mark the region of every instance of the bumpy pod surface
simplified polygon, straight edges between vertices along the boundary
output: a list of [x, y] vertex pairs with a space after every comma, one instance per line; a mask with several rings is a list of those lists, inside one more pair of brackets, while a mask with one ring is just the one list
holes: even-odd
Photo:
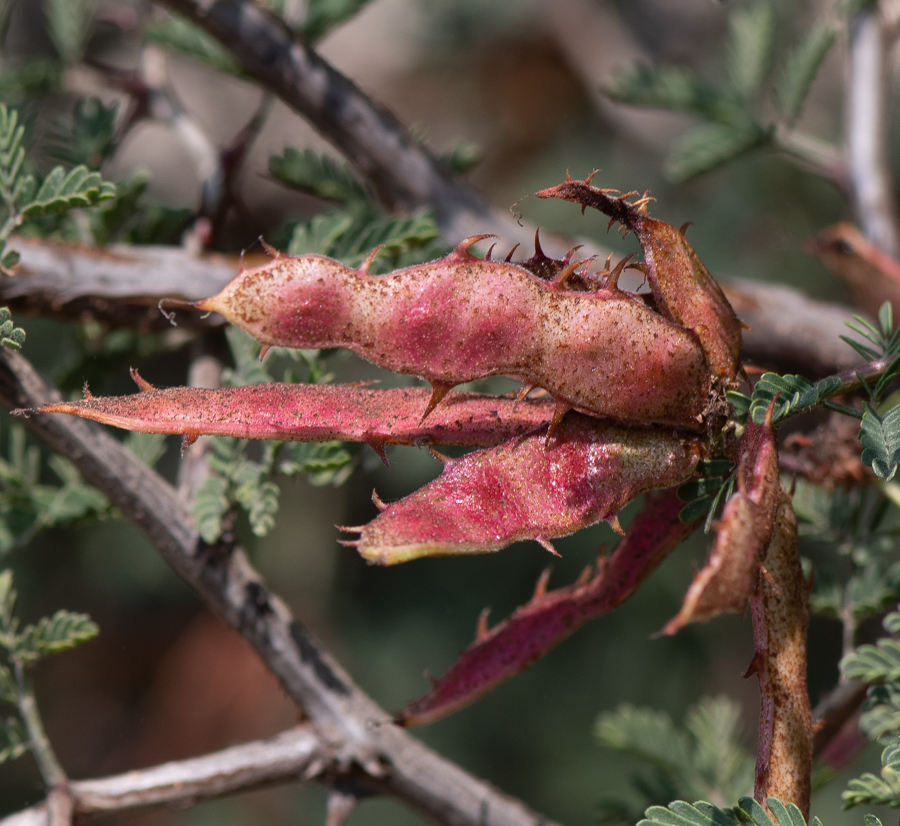
[[520, 540], [531, 539], [545, 543], [605, 519], [618, 529], [617, 512], [636, 496], [649, 490], [673, 486], [689, 478], [698, 462], [699, 447], [695, 440], [674, 436], [671, 431], [623, 429], [575, 413], [566, 418], [548, 443], [545, 428], [491, 449], [472, 453], [458, 460], [447, 460], [441, 477], [405, 498], [387, 506], [377, 518], [359, 530], [362, 536], [352, 543], [368, 561], [389, 565], [421, 557], [494, 551]]
[[712, 373], [719, 378], [734, 380], [740, 365], [741, 336], [740, 323], [726, 297], [681, 231], [666, 223], [649, 217], [646, 213], [647, 195], [634, 203], [628, 203], [626, 198], [637, 193], [621, 196], [614, 190], [599, 189], [590, 185], [593, 175], [584, 181], [568, 180], [562, 184], [534, 193], [541, 198], [558, 198], [596, 209], [638, 236], [645, 258], [643, 267], [658, 308], [665, 316], [682, 326], [695, 332], [702, 344]]
[[591, 292], [568, 291], [558, 281], [544, 282], [516, 264], [478, 259], [467, 251], [478, 238], [465, 241], [446, 258], [376, 277], [321, 256], [279, 257], [264, 266], [244, 271], [219, 294], [196, 304], [199, 308], [220, 313], [266, 345], [309, 348], [346, 347], [381, 367], [427, 379], [439, 394], [456, 384], [491, 375], [506, 375], [546, 389], [555, 399], [588, 413], [637, 423], [673, 425], [700, 431], [710, 389], [709, 368], [695, 335], [613, 285]]
[[612, 610], [627, 600], [667, 555], [697, 527], [698, 523], [685, 524], [678, 518], [683, 505], [672, 489], [648, 497], [646, 505], [629, 527], [627, 534], [610, 557], [600, 560], [592, 573], [589, 568], [577, 583], [550, 591], [545, 590], [549, 568], [541, 578], [531, 601], [493, 628], [488, 629], [486, 613], [479, 625], [477, 638], [441, 678], [433, 681], [433, 689], [398, 713], [396, 721], [405, 726], [423, 725], [444, 717], [468, 705], [533, 664], [588, 621]]

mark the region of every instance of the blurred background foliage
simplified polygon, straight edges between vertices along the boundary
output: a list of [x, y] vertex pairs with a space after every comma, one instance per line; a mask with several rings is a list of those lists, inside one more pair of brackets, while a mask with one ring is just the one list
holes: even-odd
[[[324, 56], [414, 128], [416, 134], [501, 210], [541, 187], [600, 168], [602, 186], [652, 191], [655, 215], [676, 225], [691, 221], [690, 240], [714, 274], [790, 284], [818, 297], [848, 300], [837, 280], [803, 250], [807, 238], [849, 213], [842, 193], [772, 142], [772, 125], [785, 117], [825, 141], [841, 144], [845, 44], [834, 3], [798, 0], [768, 7], [773, 55], [790, 55], [821, 20], [834, 21], [833, 41], [801, 112], [790, 104], [790, 87], [763, 69], [728, 81], [759, 129], [747, 155], [690, 180], [676, 161], [689, 131], [704, 128], [704, 113], [636, 108], [606, 94], [635, 66], [673, 67], [691, 82], [721, 90], [730, 43], [744, 43], [760, 4], [681, 0], [375, 0], [320, 4], [304, 25]], [[6, 2], [0, 96], [19, 111], [36, 176], [60, 162], [87, 165], [118, 185], [117, 199], [81, 212], [35, 219], [23, 232], [88, 243], [200, 243], [233, 255], [265, 239], [292, 252], [323, 251], [353, 260], [388, 239], [382, 270], [441, 252], [430, 213], [390, 217], [307, 124], [254, 87], [216, 44], [146, 1]], [[0, 508], [18, 508], [1, 564], [14, 570], [23, 622], [66, 608], [90, 614], [101, 630], [98, 638], [36, 666], [35, 681], [48, 732], [71, 777], [96, 776], [188, 756], [277, 731], [295, 722], [298, 714], [243, 640], [209, 616], [136, 530], [98, 502], [87, 502], [38, 532], [23, 502], [22, 486], [80, 484], [47, 468], [28, 478], [27, 449], [5, 415], [0, 424]], [[417, 732], [429, 745], [562, 823], [582, 826], [629, 815], [672, 788], [706, 789], [701, 718], [714, 714], [728, 725], [733, 784], [746, 775], [745, 751], [753, 749], [758, 704], [756, 682], [740, 679], [753, 653], [749, 618], [728, 617], [665, 639], [651, 636], [675, 613], [707, 539], [694, 536], [620, 610], [590, 624], [531, 670], [464, 711]], [[520, 545], [498, 554], [374, 569], [337, 543], [335, 524], [361, 524], [376, 513], [369, 494], [397, 499], [438, 474], [439, 464], [424, 449], [392, 448], [390, 473], [369, 449], [287, 457], [297, 472], [272, 476], [277, 462], [257, 445], [219, 445], [220, 475], [238, 487], [248, 466], [257, 486], [278, 484], [280, 498], [241, 510], [234, 527], [269, 583], [384, 708], [397, 709], [428, 688], [423, 669], [440, 674], [473, 638], [476, 618], [487, 604], [495, 621], [526, 601], [549, 558], [538, 545]], [[153, 332], [42, 318], [16, 318], [28, 333], [25, 353], [44, 374], [74, 394], [87, 379], [94, 394], [130, 393], [129, 365], [158, 387], [185, 384], [191, 361], [208, 352], [230, 365], [234, 383], [243, 382], [240, 344], [215, 331], [197, 339], [179, 329]], [[806, 497], [807, 555], [824, 561], [819, 616], [812, 623], [809, 680], [813, 703], [836, 682], [842, 649], [841, 600], [831, 585], [896, 562], [894, 528], [878, 534], [870, 502], [812, 491]], [[323, 823], [325, 794], [317, 787], [285, 787], [171, 812], [126, 817], [122, 822], [185, 826]], [[215, 148], [229, 147], [249, 123], [254, 130], [222, 194], [213, 195], [176, 129], [160, 117], [138, 120], [123, 81], [139, 72], [158, 81]], [[641, 780], [641, 752], [622, 734], [636, 707], [653, 708], [689, 730], [675, 737], [697, 760], [690, 772]], [[262, 378], [294, 372], [303, 380], [401, 382], [344, 353], [314, 354], [300, 363], [281, 352], [268, 356]], [[622, 252], [637, 247], [569, 205], [526, 199], [516, 209], [548, 229], [591, 238]], [[569, 583], [615, 535], [598, 526], [559, 543], [550, 587]], [[0, 811], [12, 811], [44, 795], [31, 757], [0, 767]], [[417, 824], [421, 819], [388, 800], [361, 804], [349, 824]], [[861, 821], [858, 812], [841, 813], [839, 781], [814, 796], [813, 810], [828, 826]], [[164, 475], [175, 480], [181, 459], [173, 439], [165, 444], [134, 443]], [[897, 597], [900, 575], [893, 575], [876, 605], [859, 600], [861, 625]], [[221, 527], [224, 481], [206, 502], [211, 536]], [[653, 85], [650, 70], [630, 77], [632, 98]], [[287, 0], [278, 6], [289, 21], [303, 6]], [[699, 705], [704, 694], [733, 698]], [[863, 757], [877, 771], [877, 748]], [[608, 716], [624, 702], [632, 710]]]

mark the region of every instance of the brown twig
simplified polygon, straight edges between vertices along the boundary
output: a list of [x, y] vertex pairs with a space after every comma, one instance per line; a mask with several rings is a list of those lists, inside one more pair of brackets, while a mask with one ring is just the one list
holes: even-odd
[[[123, 514], [141, 528], [169, 565], [196, 590], [205, 603], [249, 641], [292, 699], [302, 706], [321, 737], [334, 747], [335, 758], [340, 764], [360, 766], [364, 777], [379, 793], [392, 795], [438, 822], [463, 826], [553, 826], [547, 820], [431, 751], [392, 723], [390, 716], [365, 695], [304, 627], [291, 614], [284, 602], [267, 589], [241, 549], [226, 538], [212, 547], [203, 543], [173, 488], [100, 428], [72, 417], [32, 416], [23, 423], [55, 452], [71, 460], [88, 482], [104, 493]], [[61, 399], [60, 394], [43, 380], [20, 354], [0, 351], [0, 404], [8, 409], [36, 406]]]

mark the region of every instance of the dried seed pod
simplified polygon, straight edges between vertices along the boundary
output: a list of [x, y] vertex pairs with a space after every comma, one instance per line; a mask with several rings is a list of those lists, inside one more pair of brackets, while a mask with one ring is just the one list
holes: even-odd
[[549, 284], [512, 263], [479, 259], [468, 252], [478, 237], [468, 239], [446, 258], [381, 276], [369, 276], [364, 265], [359, 272], [323, 256], [279, 257], [264, 266], [245, 270], [218, 295], [197, 303], [200, 309], [218, 312], [266, 345], [312, 348], [345, 346], [381, 367], [427, 379], [434, 387], [432, 408], [453, 385], [490, 375], [507, 375], [546, 389], [560, 404], [560, 411], [573, 407], [592, 414], [645, 424], [665, 424], [701, 431], [711, 384], [704, 353], [693, 333], [662, 316], [631, 295], [614, 288], [582, 293], [565, 289], [566, 268]]
[[405, 498], [386, 507], [374, 521], [359, 529], [361, 537], [352, 543], [368, 561], [389, 565], [425, 556], [492, 552], [520, 540], [533, 539], [549, 546], [550, 541], [605, 519], [620, 532], [616, 514], [626, 503], [647, 490], [669, 487], [689, 478], [699, 458], [699, 443], [659, 429], [624, 429], [581, 415], [568, 416], [548, 443], [544, 428], [494, 448], [473, 453], [458, 460], [447, 460], [441, 477]]
[[735, 378], [740, 367], [741, 329], [733, 309], [724, 294], [681, 231], [667, 223], [648, 217], [646, 207], [651, 198], [646, 194], [631, 204], [626, 199], [638, 193], [619, 194], [612, 190], [597, 189], [589, 184], [596, 172], [583, 181], [575, 181], [569, 177], [565, 183], [534, 193], [541, 198], [558, 198], [596, 209], [611, 218], [610, 223], [619, 222], [625, 232], [634, 231], [645, 255], [644, 267], [649, 284], [658, 308], [667, 318], [696, 333], [703, 347], [710, 369], [715, 376], [730, 381]]

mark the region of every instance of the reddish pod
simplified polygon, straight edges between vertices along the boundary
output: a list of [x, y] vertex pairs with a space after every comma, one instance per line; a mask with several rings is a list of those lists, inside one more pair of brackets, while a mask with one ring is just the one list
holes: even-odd
[[426, 416], [453, 385], [491, 375], [507, 375], [547, 390], [559, 403], [557, 419], [572, 407], [591, 414], [644, 424], [663, 424], [701, 431], [711, 383], [704, 354], [694, 334], [646, 306], [643, 301], [618, 289], [612, 279], [606, 287], [590, 292], [566, 290], [565, 281], [580, 268], [580, 262], [569, 263], [547, 283], [516, 264], [476, 258], [468, 249], [485, 235], [462, 242], [453, 253], [439, 260], [381, 276], [368, 275], [366, 264], [358, 271], [322, 256], [280, 257], [261, 267], [244, 271], [219, 294], [196, 304], [200, 309], [218, 312], [265, 344], [307, 348], [346, 347], [383, 368], [424, 378], [435, 388]]

